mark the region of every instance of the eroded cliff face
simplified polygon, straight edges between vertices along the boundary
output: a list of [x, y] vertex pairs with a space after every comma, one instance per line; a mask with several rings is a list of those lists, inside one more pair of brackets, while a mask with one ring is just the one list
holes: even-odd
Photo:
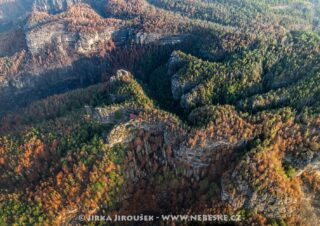
[[[242, 142], [232, 143], [223, 139], [214, 139], [208, 140], [207, 146], [202, 146], [197, 138], [197, 135], [189, 132], [180, 127], [179, 123], [169, 117], [167, 118], [156, 119], [162, 113], [139, 111], [132, 109], [122, 110], [122, 122], [117, 121], [117, 123], [113, 130], [109, 133], [107, 140], [107, 145], [111, 147], [119, 145], [123, 146], [126, 151], [126, 157], [124, 163], [124, 184], [122, 188], [123, 198], [121, 202], [122, 207], [120, 212], [125, 213], [133, 213], [138, 214], [142, 212], [162, 213], [165, 212], [183, 212], [184, 210], [205, 211], [207, 205], [212, 205], [212, 200], [219, 202], [219, 178], [233, 160], [237, 151], [243, 144]], [[119, 109], [96, 109], [94, 114], [96, 119], [103, 123], [110, 123], [115, 122], [114, 116], [114, 111], [119, 113]], [[192, 139], [196, 139], [196, 145], [187, 143]], [[143, 120], [150, 117], [155, 119], [148, 122]], [[144, 204], [138, 204], [137, 201], [143, 198]], [[134, 120], [132, 114], [136, 115]]]
[[195, 87], [199, 82], [200, 81], [195, 80], [187, 81], [189, 80], [184, 80], [183, 75], [183, 71], [180, 70], [184, 69], [182, 68], [188, 64], [188, 59], [184, 56], [183, 56], [178, 52], [173, 52], [168, 62], [168, 74], [171, 75], [171, 91], [174, 99], [177, 101], [181, 100], [182, 103], [182, 101], [183, 95], [191, 89]]
[[[319, 222], [317, 216], [319, 208], [312, 199], [317, 200], [317, 190], [313, 190], [310, 180], [316, 183], [319, 172], [319, 151], [316, 147], [305, 154], [295, 143], [295, 137], [303, 127], [296, 125], [292, 122], [279, 123], [274, 129], [278, 135], [274, 143], [266, 142], [256, 146], [250, 144], [261, 129], [259, 124], [252, 124], [240, 118], [236, 119], [224, 113], [224, 123], [218, 120], [215, 125], [210, 124], [203, 128], [189, 129], [183, 126], [182, 122], [170, 114], [148, 107], [136, 107], [128, 103], [127, 105], [115, 105], [107, 107], [88, 108], [87, 113], [90, 119], [112, 127], [106, 138], [106, 146], [113, 148], [121, 145], [126, 151], [126, 156], [124, 162], [124, 182], [122, 190], [123, 195], [121, 212], [128, 213], [139, 213], [149, 211], [153, 213], [191, 211], [223, 213], [228, 207], [228, 212], [237, 213], [244, 211], [261, 214], [269, 219], [287, 219], [294, 218], [311, 225]], [[110, 84], [129, 83], [134, 79], [129, 72], [122, 70], [110, 79]], [[175, 71], [176, 66], [184, 62], [175, 59], [177, 53], [172, 53], [169, 70]], [[297, 170], [296, 174], [289, 176], [285, 169], [288, 164], [293, 166]], [[146, 202], [142, 205], [131, 204], [143, 198]], [[111, 94], [113, 101], [117, 102], [122, 97]], [[297, 131], [283, 137], [283, 132], [288, 130]], [[317, 135], [314, 130], [310, 135], [316, 139]], [[242, 128], [242, 132], [235, 133], [236, 128]], [[190, 118], [195, 117], [196, 112], [192, 112]], [[285, 149], [286, 145], [291, 148]]]
[[82, 0], [35, 0], [33, 4], [33, 10], [38, 11], [40, 11], [52, 13], [56, 13], [64, 11], [69, 7], [75, 5], [75, 4], [83, 2]]
[[[163, 46], [179, 44], [187, 40], [190, 36], [166, 33], [151, 33], [138, 31], [130, 25], [126, 25], [125, 21], [110, 18], [106, 19], [101, 16], [90, 6], [86, 4], [78, 3], [81, 1], [36, 1], [34, 4], [34, 12], [29, 16], [23, 29], [18, 30], [23, 32], [21, 36], [24, 40], [25, 45], [21, 45], [21, 48], [17, 48], [15, 53], [11, 52], [12, 56], [5, 56], [0, 59], [1, 66], [0, 69], [1, 78], [0, 83], [0, 100], [3, 107], [0, 111], [4, 112], [17, 107], [22, 106], [36, 99], [78, 87], [87, 86], [101, 81], [101, 76], [107, 71], [112, 70], [106, 59], [112, 51], [116, 53], [117, 49], [126, 48], [129, 46], [140, 46], [140, 48], [150, 45], [159, 45]], [[58, 9], [57, 14], [50, 14], [50, 7], [54, 7]]]
[[104, 19], [94, 12], [89, 6], [83, 4], [71, 7], [68, 11], [57, 16], [49, 15], [45, 13], [35, 13], [30, 17], [26, 26], [25, 27], [26, 37], [28, 48], [32, 55], [36, 55], [48, 49], [52, 51], [56, 54], [66, 55], [85, 54], [93, 54], [108, 48], [107, 44], [111, 41], [111, 37], [113, 33], [120, 25], [118, 21], [109, 21]]
[[105, 14], [103, 9], [106, 4], [107, 1], [93, 0], [33, 0], [33, 2], [32, 7], [33, 11], [46, 12], [52, 14], [56, 14], [67, 10], [68, 8], [78, 4], [83, 3], [90, 5], [96, 12], [102, 15], [104, 15]]
[[[21, 50], [10, 57], [4, 57], [0, 59], [1, 65], [1, 82], [0, 97], [2, 106], [1, 111], [5, 111], [28, 103], [33, 100], [57, 93], [69, 90], [78, 87], [87, 86], [101, 81], [101, 76], [106, 70], [106, 64], [100, 54], [104, 54], [112, 49], [112, 43], [111, 34], [116, 28], [117, 24], [116, 20], [112, 25], [98, 15], [87, 5], [78, 5], [71, 8], [59, 17], [45, 13], [35, 13], [31, 15], [24, 29], [24, 37], [27, 45]], [[91, 29], [85, 29], [87, 25]]]
[[35, 12], [45, 12], [51, 14], [55, 14], [60, 13], [66, 11], [71, 7], [78, 4], [83, 3], [90, 5], [94, 10], [104, 16], [104, 11], [103, 9], [106, 3], [107, 2], [96, 0], [0, 0], [0, 30], [10, 29], [10, 26], [14, 25], [18, 22], [26, 18], [30, 13]]
[[[55, 221], [59, 224], [78, 223], [76, 216], [101, 213], [116, 214], [193, 214], [217, 214], [240, 215], [241, 219], [240, 225], [249, 225], [253, 223], [267, 224], [268, 219], [286, 219], [290, 225], [318, 225], [319, 202], [319, 118], [311, 118], [312, 122], [307, 137], [301, 137], [301, 133], [306, 133], [306, 124], [296, 122], [294, 117], [288, 117], [292, 112], [288, 109], [278, 112], [265, 112], [252, 116], [240, 113], [233, 106], [207, 106], [194, 109], [189, 115], [187, 121], [195, 125], [197, 120], [204, 123], [211, 114], [210, 122], [201, 126], [190, 126], [180, 120], [177, 116], [157, 108], [131, 73], [125, 70], [119, 70], [106, 83], [66, 94], [48, 98], [2, 119], [2, 131], [25, 128], [33, 120], [40, 125], [49, 118], [60, 117], [49, 121], [51, 123], [39, 131], [49, 131], [41, 137], [31, 134], [27, 141], [27, 147], [19, 146], [22, 154], [14, 152], [12, 145], [6, 138], [1, 141], [7, 151], [2, 153], [3, 174], [0, 186], [7, 188], [15, 187], [19, 184], [22, 191], [19, 199], [41, 200], [45, 212], [49, 212], [48, 221]], [[90, 135], [90, 142], [97, 146], [84, 144], [81, 149], [77, 146], [63, 157], [58, 150], [66, 144], [58, 139], [52, 139], [52, 127], [59, 127], [56, 137], [74, 130], [77, 137]], [[76, 111], [65, 119], [60, 112], [74, 104]], [[180, 62], [172, 60], [168, 71], [175, 71]], [[12, 177], [16, 169], [25, 172]], [[72, 143], [79, 144], [74, 140], [82, 140], [67, 137]], [[40, 145], [30, 150], [30, 143]], [[80, 125], [74, 128], [75, 116]], [[97, 99], [100, 104], [96, 105], [90, 102]], [[83, 183], [89, 185], [84, 189], [80, 189]], [[57, 197], [62, 197], [58, 201], [52, 202]], [[99, 140], [95, 137], [99, 130]], [[71, 190], [72, 186], [80, 188]], [[50, 175], [43, 179], [42, 175]], [[50, 107], [57, 110], [49, 111]], [[98, 161], [102, 157], [104, 162]]]

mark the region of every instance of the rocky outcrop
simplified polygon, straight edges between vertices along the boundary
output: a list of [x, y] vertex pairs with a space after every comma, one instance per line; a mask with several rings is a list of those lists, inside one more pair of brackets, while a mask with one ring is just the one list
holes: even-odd
[[181, 127], [180, 123], [169, 117], [165, 119], [162, 118], [161, 113], [157, 113], [146, 109], [123, 106], [113, 106], [102, 108], [91, 109], [87, 106], [87, 110], [93, 119], [103, 124], [114, 125], [114, 127], [107, 136], [107, 144], [111, 147], [121, 144], [123, 146], [129, 148], [131, 143], [139, 146], [137, 150], [146, 157], [152, 155], [150, 144], [142, 142], [137, 145], [137, 134], [159, 134], [162, 138], [161, 147], [158, 148], [159, 154], [156, 158], [160, 161], [158, 166], [169, 164], [174, 170], [178, 169], [183, 171], [183, 175], [198, 181], [206, 174], [210, 171], [210, 175], [217, 176], [222, 174], [228, 165], [227, 162], [231, 161], [234, 157], [234, 152], [244, 144], [241, 140], [236, 143], [232, 143], [226, 140], [221, 140], [208, 137], [207, 144], [197, 141], [195, 145], [191, 145], [187, 142], [193, 139], [198, 140], [196, 133], [186, 131]]
[[[102, 51], [109, 51], [109, 43], [112, 42], [111, 35], [115, 28], [110, 26], [109, 24], [86, 5], [79, 5], [69, 9], [69, 11], [61, 15], [49, 15], [45, 13], [37, 13], [30, 16], [24, 30], [25, 34], [27, 50], [8, 59], [2, 59], [4, 67], [0, 67], [1, 71], [0, 92], [1, 113], [9, 110], [13, 107], [17, 107], [25, 105], [31, 101], [57, 93], [64, 92], [70, 89], [91, 85], [101, 81], [101, 76], [106, 70], [106, 65], [103, 60], [99, 55]], [[85, 28], [90, 25], [90, 30]]]
[[168, 63], [168, 73], [172, 75], [171, 80], [171, 89], [174, 100], [180, 101], [181, 108], [189, 109], [195, 106], [194, 103], [198, 102], [199, 95], [193, 95], [193, 91], [202, 87], [203, 86], [201, 83], [204, 79], [204, 75], [198, 75], [198, 76], [188, 73], [185, 66], [193, 59], [192, 57], [187, 55], [180, 52], [174, 52], [171, 57]]
[[85, 2], [82, 0], [35, 0], [33, 4], [33, 10], [36, 11], [40, 11], [52, 13], [56, 13], [61, 12], [67, 10], [67, 8], [78, 3]]
[[176, 51], [172, 52], [172, 53], [168, 62], [168, 72], [167, 72], [169, 75], [173, 75], [175, 73], [187, 63], [188, 61], [184, 59], [180, 56], [179, 52]]
[[169, 34], [153, 33], [138, 32], [135, 37], [135, 43], [139, 45], [157, 44], [160, 45], [175, 45], [181, 43], [185, 41], [189, 38], [190, 35], [186, 34], [174, 35]]
[[300, 214], [302, 199], [301, 201], [302, 193], [299, 183], [298, 174], [293, 178], [289, 179], [282, 170], [282, 164], [276, 150], [277, 147], [273, 147], [265, 153], [253, 151], [249, 154], [233, 168], [230, 169], [223, 174], [221, 185], [222, 187], [222, 199], [231, 205], [236, 210], [244, 209], [261, 214], [269, 218], [276, 219], [282, 219], [292, 217], [299, 213]]
[[[89, 5], [80, 3], [80, 1], [44, 1], [38, 0], [34, 2], [34, 12], [28, 18], [24, 27], [24, 34], [26, 46], [23, 46], [24, 52], [17, 54], [22, 56], [3, 60], [5, 68], [0, 65], [1, 82], [0, 80], [0, 102], [3, 107], [3, 111], [8, 111], [11, 105], [15, 102], [17, 106], [24, 105], [31, 102], [26, 100], [32, 97], [32, 100], [50, 95], [56, 91], [66, 91], [67, 87], [74, 88], [79, 87], [79, 84], [83, 85], [88, 81], [87, 85], [97, 82], [101, 77], [101, 70], [106, 68], [107, 63], [102, 62], [108, 54], [116, 48], [121, 48], [133, 45], [137, 45], [141, 47], [148, 45], [175, 45], [187, 40], [189, 36], [185, 35], [137, 32], [134, 26], [125, 26], [124, 21], [113, 19], [105, 19], [98, 14]], [[52, 7], [60, 14], [49, 14]], [[14, 100], [22, 94], [23, 100]], [[91, 4], [99, 4], [94, 1], [85, 1]], [[87, 62], [83, 65], [78, 66], [78, 62]], [[46, 95], [44, 90], [51, 90]], [[57, 88], [59, 83], [63, 88]], [[78, 72], [83, 68], [83, 73]], [[76, 78], [80, 73], [80, 77]], [[73, 67], [77, 65], [78, 68]]]
[[116, 30], [117, 24], [115, 23], [111, 26], [102, 18], [98, 15], [87, 5], [78, 5], [71, 8], [65, 13], [59, 16], [51, 16], [41, 13], [36, 13], [32, 15], [25, 27], [26, 29], [26, 38], [29, 51], [34, 55], [38, 54], [48, 49], [53, 49], [56, 54], [57, 52], [62, 55], [83, 54], [92, 54], [107, 48], [107, 43], [111, 41], [113, 32]]
[[[215, 176], [220, 175], [224, 168], [224, 163], [226, 163], [232, 159], [233, 153], [242, 143], [234, 144], [224, 141], [216, 141], [212, 140], [210, 145], [204, 148], [199, 146], [191, 147], [184, 143], [183, 143], [182, 139], [193, 135], [184, 133], [178, 135], [176, 131], [171, 131], [166, 129], [167, 125], [163, 122], [145, 123], [140, 123], [134, 120], [116, 126], [110, 133], [107, 140], [109, 145], [112, 146], [119, 144], [127, 146], [137, 138], [137, 133], [142, 133], [140, 132], [151, 134], [161, 134], [163, 142], [159, 150], [159, 154], [157, 158], [163, 159], [158, 163], [162, 165], [169, 164], [175, 169], [182, 169], [184, 175], [195, 180], [199, 181], [202, 175], [206, 173], [210, 168], [210, 174]], [[147, 156], [153, 153], [151, 151], [147, 143], [141, 143], [139, 149], [143, 150], [143, 155]]]
[[171, 82], [171, 89], [173, 97], [175, 100], [179, 100], [184, 93], [187, 88], [187, 84], [186, 84], [182, 82], [179, 74], [179, 70], [186, 64], [188, 63], [188, 60], [183, 58], [179, 53], [180, 52], [173, 52], [171, 55], [171, 56], [168, 63], [168, 74], [171, 75], [172, 75]]
[[[181, 122], [173, 117], [159, 110], [141, 108], [137, 109], [127, 105], [113, 105], [92, 109], [87, 106], [87, 111], [91, 118], [112, 128], [105, 139], [107, 147], [116, 147], [120, 145], [127, 151], [123, 166], [124, 176], [122, 211], [138, 212], [153, 211], [157, 213], [161, 207], [167, 211], [182, 211], [185, 205], [186, 209], [192, 205], [205, 205], [199, 208], [212, 204], [213, 200], [219, 200], [219, 177], [230, 167], [230, 163], [234, 162], [237, 150], [244, 144], [241, 140], [233, 142], [210, 135], [210, 131], [203, 131], [198, 133], [205, 134], [205, 139], [201, 140], [197, 131], [190, 131], [182, 126]], [[111, 82], [130, 79], [124, 71], [119, 71], [116, 76], [112, 77]], [[139, 200], [144, 196], [145, 204], [137, 206], [135, 200]]]
[[74, 50], [78, 54], [87, 54], [94, 53], [101, 50], [99, 44], [104, 44], [105, 46], [107, 42], [111, 41], [111, 37], [113, 30], [109, 28], [104, 31], [94, 31], [89, 33], [83, 32], [67, 32], [65, 26], [62, 21], [57, 23], [51, 24], [38, 28], [36, 32], [32, 31], [32, 30], [27, 32], [27, 42], [28, 48], [32, 54], [37, 54], [41, 52], [45, 47], [55, 46], [62, 54], [66, 54], [66, 50]]
[[53, 14], [59, 13], [67, 10], [68, 8], [77, 4], [84, 3], [89, 5], [93, 8], [99, 13], [103, 14], [103, 10], [102, 10], [107, 3], [105, 1], [95, 0], [32, 0], [33, 2], [32, 6], [33, 10], [33, 11], [46, 12]]
[[71, 7], [75, 5], [83, 3], [86, 4], [90, 5], [97, 13], [103, 16], [105, 16], [105, 7], [107, 3], [107, 1], [95, 0], [28, 0], [34, 2], [29, 4], [32, 5], [32, 10], [35, 12], [46, 12], [52, 14], [57, 14], [66, 11]]

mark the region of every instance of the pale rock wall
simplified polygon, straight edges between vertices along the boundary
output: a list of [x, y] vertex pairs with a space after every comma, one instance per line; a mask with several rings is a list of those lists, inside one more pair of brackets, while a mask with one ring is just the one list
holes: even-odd
[[35, 0], [33, 4], [33, 10], [36, 11], [41, 11], [53, 13], [57, 13], [63, 11], [64, 11], [69, 7], [75, 4], [83, 2], [83, 0]]
[[102, 31], [86, 32], [73, 32], [67, 31], [66, 27], [64, 23], [59, 21], [47, 24], [28, 31], [26, 34], [27, 45], [30, 52], [34, 55], [40, 53], [47, 47], [54, 47], [57, 51], [59, 49], [72, 51], [79, 54], [88, 54], [93, 53], [99, 51], [99, 43], [105, 43], [111, 40], [113, 32], [109, 27]]

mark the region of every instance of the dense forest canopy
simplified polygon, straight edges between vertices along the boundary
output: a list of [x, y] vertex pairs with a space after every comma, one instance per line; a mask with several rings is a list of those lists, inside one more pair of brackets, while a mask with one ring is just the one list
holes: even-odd
[[318, 0], [68, 0], [0, 0], [0, 225], [58, 225], [79, 223], [79, 216], [129, 214], [213, 214], [240, 215], [239, 225], [320, 225], [320, 207], [320, 4]]

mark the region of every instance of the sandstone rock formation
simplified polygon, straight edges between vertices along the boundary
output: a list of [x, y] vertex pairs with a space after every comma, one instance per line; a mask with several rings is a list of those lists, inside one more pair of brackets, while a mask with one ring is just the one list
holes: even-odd
[[[141, 32], [137, 32], [132, 26], [126, 26], [124, 21], [110, 18], [106, 19], [102, 17], [88, 5], [81, 3], [99, 4], [94, 1], [35, 1], [33, 5], [33, 11], [27, 20], [20, 36], [25, 38], [20, 48], [12, 51], [13, 56], [0, 58], [3, 67], [0, 67], [1, 80], [0, 99], [3, 107], [2, 111], [8, 111], [11, 107], [24, 105], [30, 101], [30, 97], [37, 99], [59, 91], [54, 87], [60, 86], [60, 92], [67, 90], [71, 87], [76, 87], [93, 84], [100, 80], [103, 72], [106, 68], [109, 62], [104, 62], [107, 55], [116, 48], [124, 48], [131, 45], [143, 47], [149, 45], [175, 45], [183, 42], [188, 39], [189, 35], [168, 34]], [[42, 87], [44, 90], [34, 90], [36, 87]]]
[[61, 12], [67, 10], [67, 8], [78, 3], [84, 2], [81, 0], [35, 0], [33, 4], [33, 10], [38, 11], [53, 13], [56, 13]]

